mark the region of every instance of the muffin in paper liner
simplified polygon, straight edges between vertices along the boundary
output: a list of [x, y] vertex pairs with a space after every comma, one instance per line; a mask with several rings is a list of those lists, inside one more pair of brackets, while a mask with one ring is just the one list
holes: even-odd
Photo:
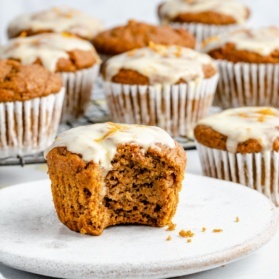
[[196, 143], [204, 175], [215, 178], [224, 180], [231, 181], [245, 185], [262, 193], [274, 202], [276, 206], [279, 206], [279, 152], [273, 151], [266, 151], [255, 153], [248, 153], [244, 154], [240, 153], [234, 153], [207, 147], [197, 142]]
[[279, 64], [265, 64], [247, 63], [241, 62], [235, 63], [223, 60], [216, 60], [216, 63], [219, 69], [220, 77], [216, 92], [214, 103], [224, 109], [233, 107], [248, 106], [268, 106], [279, 107], [279, 83], [278, 79], [279, 71]]
[[62, 80], [63, 78], [63, 83], [66, 89], [65, 98], [63, 106], [63, 109], [61, 121], [63, 122], [70, 121], [84, 115], [85, 112], [90, 103], [91, 97], [92, 92], [94, 84], [98, 76], [99, 72], [100, 64], [95, 64], [94, 66], [87, 69], [80, 70], [75, 72], [61, 72]]
[[52, 72], [57, 72], [61, 74], [63, 78], [64, 86], [66, 90], [65, 99], [62, 116], [62, 121], [69, 121], [75, 119], [84, 114], [85, 111], [90, 102], [93, 84], [98, 74], [99, 68], [100, 60], [94, 48], [90, 42], [81, 39], [65, 33], [47, 33], [43, 34], [38, 34], [34, 36], [16, 38], [8, 42], [4, 45], [0, 47], [0, 59], [12, 59], [17, 60], [24, 65], [34, 64], [38, 62], [47, 69]]
[[[206, 38], [211, 37], [217, 35], [221, 33], [232, 31], [241, 27], [243, 26], [238, 24], [220, 25], [209, 24], [195, 23], [187, 23], [169, 22], [171, 23], [167, 23], [174, 28], [178, 29], [179, 28], [185, 29], [187, 30], [195, 36], [196, 40], [196, 49], [199, 50], [201, 44]], [[163, 24], [162, 20], [161, 23]]]
[[61, 116], [65, 90], [64, 86], [58, 93], [54, 93], [47, 96], [39, 98], [39, 97], [25, 101], [4, 102], [0, 103], [0, 158], [12, 156], [33, 154], [44, 150], [52, 143], [55, 138], [58, 128]]
[[133, 124], [153, 125], [158, 126], [166, 131], [174, 137], [180, 136], [193, 138], [193, 128], [198, 120], [206, 116], [208, 113], [212, 103], [219, 76], [220, 75], [216, 74], [210, 78], [191, 82], [172, 85], [129, 85], [104, 81], [104, 87], [107, 101], [111, 117], [114, 122]]

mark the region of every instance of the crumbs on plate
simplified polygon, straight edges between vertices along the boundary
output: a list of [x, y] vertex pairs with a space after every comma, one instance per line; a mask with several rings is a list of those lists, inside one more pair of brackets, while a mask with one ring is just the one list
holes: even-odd
[[168, 229], [166, 230], [170, 231], [174, 231], [176, 227], [176, 224], [175, 224], [171, 222], [168, 224]]
[[195, 234], [190, 230], [184, 231], [186, 230], [181, 230], [179, 233], [180, 236], [183, 237], [188, 237], [186, 238], [190, 237], [190, 238], [194, 236]]
[[213, 229], [212, 232], [215, 233], [220, 233], [224, 231], [221, 229]]

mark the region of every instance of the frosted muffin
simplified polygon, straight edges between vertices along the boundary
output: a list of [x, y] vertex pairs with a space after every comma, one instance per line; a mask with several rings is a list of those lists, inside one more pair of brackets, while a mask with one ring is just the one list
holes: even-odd
[[0, 60], [0, 158], [21, 155], [33, 154], [43, 150], [50, 145], [56, 135], [61, 115], [64, 96], [64, 88], [62, 88], [62, 80], [59, 74], [52, 73], [39, 65], [21, 65], [19, 62], [10, 60]]
[[141, 22], [138, 22], [134, 20], [130, 20], [126, 25], [122, 26], [118, 26], [114, 28], [104, 31], [98, 34], [93, 40], [93, 44], [103, 60], [105, 60], [113, 56], [133, 49], [140, 48], [147, 46], [151, 42], [158, 44], [167, 45], [179, 45], [184, 47], [195, 48], [195, 37], [186, 30], [180, 29], [174, 29], [168, 26], [157, 26]]
[[162, 3], [158, 9], [158, 14], [162, 24], [169, 24], [175, 27], [181, 27], [186, 29], [193, 33], [198, 42], [202, 42], [205, 38], [237, 28], [245, 23], [249, 16], [249, 9], [242, 3], [236, 0], [228, 0], [224, 1], [216, 0], [170, 0]]
[[0, 46], [0, 59], [12, 59], [20, 61], [23, 65], [30, 64], [41, 64], [47, 69], [53, 72], [57, 72], [61, 73], [66, 90], [65, 100], [63, 110], [63, 121], [74, 119], [84, 114], [90, 102], [92, 88], [99, 71], [100, 60], [93, 46], [87, 41], [71, 36], [63, 34], [39, 34], [39, 35], [22, 38], [18, 38], [11, 40], [5, 45]]
[[215, 59], [219, 68], [220, 76], [220, 81], [217, 88], [216, 101], [222, 108], [226, 108], [244, 106], [270, 106], [279, 107], [279, 87], [278, 78], [279, 56], [279, 28], [273, 27], [266, 27], [255, 29], [243, 29], [211, 38], [205, 41], [203, 45], [202, 51], [207, 53]]
[[103, 123], [75, 128], [62, 133], [48, 149], [45, 153], [49, 170], [53, 199], [59, 220], [72, 230], [83, 233], [95, 235], [100, 235], [106, 227], [119, 224], [140, 224], [160, 227], [168, 224], [175, 213], [178, 201], [178, 194], [181, 188], [186, 164], [186, 155], [182, 147], [177, 144], [166, 132], [157, 127], [151, 127], [135, 125], [127, 125], [111, 123]]
[[204, 174], [208, 176], [240, 183], [261, 192], [274, 201], [276, 205], [279, 205], [279, 181], [278, 177], [279, 169], [279, 132], [278, 128], [279, 118], [279, 110], [268, 107], [244, 107], [242, 108], [228, 109], [219, 114], [200, 120], [194, 130], [198, 150]]
[[134, 124], [155, 125], [164, 129], [173, 136], [192, 137], [192, 130], [197, 120], [207, 115], [213, 99], [218, 78], [217, 70], [214, 63], [210, 57], [187, 48], [176, 46], [169, 46], [157, 45], [152, 43], [147, 47], [130, 51], [110, 58], [106, 63], [103, 70], [105, 92], [111, 116], [114, 122]]
[[8, 37], [10, 38], [30, 36], [42, 33], [58, 33], [65, 32], [69, 34], [75, 35], [81, 38], [90, 41], [98, 33], [103, 30], [103, 26], [101, 22], [82, 12], [75, 9], [64, 7], [62, 8], [54, 7], [47, 10], [41, 11], [34, 13], [20, 15], [13, 20], [8, 26]]

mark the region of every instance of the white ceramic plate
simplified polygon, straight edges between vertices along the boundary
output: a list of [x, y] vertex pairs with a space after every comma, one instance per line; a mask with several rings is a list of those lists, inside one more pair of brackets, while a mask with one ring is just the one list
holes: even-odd
[[[246, 187], [236, 184], [198, 176], [187, 174], [183, 189], [180, 195], [180, 201], [177, 213], [173, 221], [178, 225], [175, 231], [168, 231], [164, 228], [155, 228], [144, 226], [117, 226], [106, 229], [102, 235], [97, 237], [79, 234], [71, 231], [59, 222], [56, 216], [51, 197], [49, 181], [44, 180], [28, 183], [6, 188], [0, 191], [0, 261], [9, 266], [26, 271], [56, 277], [81, 279], [94, 278], [162, 278], [189, 274], [223, 265], [245, 256], [259, 248], [271, 239], [278, 227], [278, 213], [269, 200], [257, 192]], [[181, 229], [194, 231], [195, 235], [190, 244], [178, 234]], [[212, 229], [223, 229], [221, 233], [213, 233]], [[172, 240], [166, 241], [167, 236], [171, 234]], [[202, 233], [202, 227], [206, 227], [206, 231]], [[237, 216], [240, 222], [235, 222]]]

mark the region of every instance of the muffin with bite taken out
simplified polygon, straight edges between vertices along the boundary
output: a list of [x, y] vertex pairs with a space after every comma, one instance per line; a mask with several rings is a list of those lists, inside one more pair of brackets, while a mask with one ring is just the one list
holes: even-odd
[[186, 155], [182, 147], [176, 142], [164, 131], [157, 127], [109, 123], [104, 123], [74, 128], [67, 131], [58, 136], [54, 143], [46, 150], [45, 154], [47, 161], [54, 203], [59, 219], [72, 230], [85, 234], [100, 235], [106, 227], [121, 224], [139, 224], [160, 227], [168, 224], [175, 213], [183, 180], [186, 163]]

